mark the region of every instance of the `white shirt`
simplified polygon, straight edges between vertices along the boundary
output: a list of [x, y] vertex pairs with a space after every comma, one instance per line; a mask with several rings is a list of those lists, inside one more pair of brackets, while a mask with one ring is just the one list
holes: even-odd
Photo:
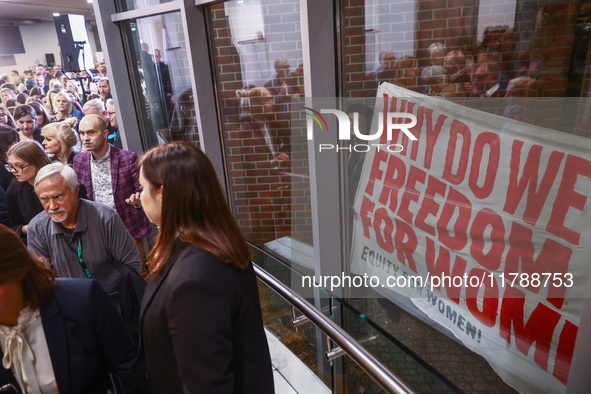
[[20, 312], [17, 325], [13, 327], [0, 325], [0, 346], [4, 354], [2, 361], [4, 368], [11, 369], [24, 394], [31, 393], [59, 394], [54, 372], [39, 311], [34, 311], [27, 307]]
[[115, 205], [113, 193], [110, 160], [110, 145], [105, 155], [101, 158], [95, 160], [92, 155], [90, 159], [91, 175], [92, 183], [93, 197], [94, 201], [105, 205], [115, 210]]

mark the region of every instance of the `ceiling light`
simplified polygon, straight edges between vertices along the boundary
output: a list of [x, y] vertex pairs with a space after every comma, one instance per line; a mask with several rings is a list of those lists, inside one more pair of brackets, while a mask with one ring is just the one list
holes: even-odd
[[60, 14], [58, 13], [53, 13], [53, 16], [56, 17], [60, 16]]

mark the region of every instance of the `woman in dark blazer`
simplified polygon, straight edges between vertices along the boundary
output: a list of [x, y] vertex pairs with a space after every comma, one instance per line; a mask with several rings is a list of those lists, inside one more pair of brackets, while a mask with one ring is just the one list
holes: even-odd
[[[225, 200], [212, 165], [204, 154], [192, 144], [176, 142], [157, 147], [146, 153], [141, 162], [140, 181], [143, 187], [141, 203], [149, 219], [160, 228], [156, 243], [149, 257], [150, 279], [143, 299], [140, 325], [141, 335], [141, 349], [146, 361], [150, 387], [155, 392], [178, 393], [272, 393], [274, 389], [270, 356], [264, 331], [255, 275], [250, 260], [250, 252]], [[128, 202], [136, 205], [139, 195], [135, 195]]]
[[14, 178], [15, 178], [13, 174], [5, 168], [7, 161], [7, 152], [10, 147], [15, 144], [19, 141], [19, 136], [18, 131], [14, 128], [8, 125], [0, 124], [0, 186], [2, 186], [5, 192]]
[[38, 171], [43, 167], [51, 162], [43, 147], [37, 141], [25, 140], [14, 145], [7, 151], [8, 163], [6, 169], [12, 173], [15, 177], [6, 191], [7, 197], [7, 203], [9, 211], [10, 224], [14, 231], [26, 242], [27, 227], [30, 220], [44, 210], [34, 190], [33, 184]]
[[106, 294], [95, 280], [79, 279], [55, 279], [55, 274], [37, 258], [30, 254], [14, 232], [0, 224], [0, 357], [3, 361], [0, 365], [0, 386], [8, 384], [13, 385], [17, 393], [105, 393], [112, 388], [111, 381], [113, 375], [122, 393], [135, 393], [138, 389], [137, 377], [135, 372], [136, 348], [124, 322]]

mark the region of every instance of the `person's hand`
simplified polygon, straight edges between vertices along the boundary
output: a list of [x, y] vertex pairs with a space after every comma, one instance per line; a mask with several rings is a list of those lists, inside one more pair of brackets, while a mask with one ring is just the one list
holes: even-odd
[[285, 96], [287, 93], [287, 85], [284, 81], [284, 83], [282, 83], [279, 93], [279, 95]]
[[285, 153], [278, 153], [270, 163], [272, 167], [279, 167], [280, 164], [284, 161], [289, 159], [289, 155]]
[[27, 234], [27, 225], [26, 225], [22, 227], [21, 230], [23, 234]]
[[136, 208], [141, 208], [141, 193], [139, 192], [135, 192], [137, 193], [132, 194], [129, 198], [125, 200], [126, 202], [127, 203], [135, 207]]

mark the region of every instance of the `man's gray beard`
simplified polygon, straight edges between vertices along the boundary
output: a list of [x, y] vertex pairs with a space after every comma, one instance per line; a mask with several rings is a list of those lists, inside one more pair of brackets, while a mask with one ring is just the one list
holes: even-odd
[[65, 211], [60, 211], [52, 213], [54, 214], [63, 213], [63, 217], [58, 218], [60, 219], [55, 219], [54, 216], [53, 217], [51, 213], [50, 216], [50, 217], [54, 222], [59, 223], [60, 223], [66, 220], [68, 216], [68, 213]]

